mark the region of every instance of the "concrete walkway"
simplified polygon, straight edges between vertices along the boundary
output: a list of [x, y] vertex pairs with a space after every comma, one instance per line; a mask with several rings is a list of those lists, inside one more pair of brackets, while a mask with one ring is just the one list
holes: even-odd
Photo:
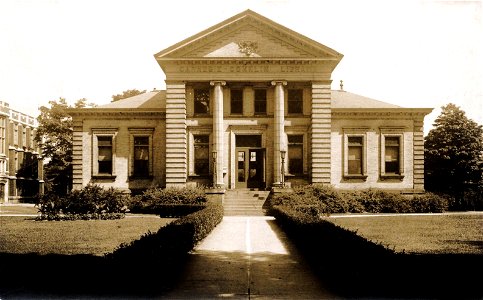
[[337, 297], [326, 290], [320, 282], [313, 274], [284, 234], [276, 225], [273, 217], [224, 217], [222, 222], [198, 245], [190, 256], [182, 281], [162, 299], [214, 299], [219, 298], [242, 299], [337, 299]]

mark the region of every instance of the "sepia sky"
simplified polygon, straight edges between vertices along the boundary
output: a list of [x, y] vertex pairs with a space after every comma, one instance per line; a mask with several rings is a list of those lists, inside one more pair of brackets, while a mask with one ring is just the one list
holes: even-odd
[[462, 108], [470, 118], [483, 125], [483, 1], [379, 0], [313, 0], [211, 0], [197, 1], [175, 0], [0, 0], [0, 101], [8, 102], [12, 108], [34, 116], [38, 116], [38, 107], [63, 96], [72, 105], [77, 99], [86, 98], [90, 102], [105, 104], [111, 101], [111, 96], [128, 89], [148, 90], [165, 88], [165, 78], [153, 55], [163, 49], [245, 10], [249, 9], [342, 53], [344, 57], [333, 73], [333, 89], [339, 89], [339, 81], [344, 80], [344, 90], [405, 107], [431, 107], [436, 109], [425, 120], [425, 134], [429, 130], [442, 105], [454, 103]]

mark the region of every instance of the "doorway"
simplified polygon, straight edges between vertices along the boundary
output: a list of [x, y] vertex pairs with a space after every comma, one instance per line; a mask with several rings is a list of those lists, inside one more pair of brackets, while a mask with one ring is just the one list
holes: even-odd
[[265, 189], [265, 149], [261, 148], [261, 135], [236, 135], [236, 152], [235, 150], [236, 159], [235, 188], [250, 188]]

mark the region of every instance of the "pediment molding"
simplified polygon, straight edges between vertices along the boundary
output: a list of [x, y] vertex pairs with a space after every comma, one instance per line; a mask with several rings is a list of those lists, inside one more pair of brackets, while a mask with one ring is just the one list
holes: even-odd
[[[308, 38], [249, 10], [235, 16], [205, 30], [166, 49], [156, 54], [155, 57], [158, 60], [167, 60], [179, 58], [187, 58], [206, 57], [219, 49], [230, 45], [229, 51], [226, 57], [246, 57], [242, 51], [237, 55], [235, 46], [240, 43], [249, 42], [257, 43], [259, 53], [257, 53], [260, 57], [271, 58], [271, 51], [277, 44], [278, 57], [333, 59], [341, 60], [343, 55], [330, 48]], [[217, 57], [215, 54], [207, 57]]]

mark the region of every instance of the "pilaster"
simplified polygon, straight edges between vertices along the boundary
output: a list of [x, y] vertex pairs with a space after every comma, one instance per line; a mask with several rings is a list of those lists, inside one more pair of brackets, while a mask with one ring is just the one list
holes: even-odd
[[424, 190], [424, 147], [423, 124], [423, 118], [418, 118], [414, 120], [413, 141], [413, 190]]
[[[72, 167], [73, 171], [72, 176], [73, 176], [72, 189], [82, 189], [83, 185], [83, 163], [82, 159], [83, 155], [83, 121], [73, 118], [73, 148]], [[43, 178], [43, 174], [39, 174], [39, 178]]]
[[177, 82], [167, 81], [166, 84], [166, 187], [177, 186], [186, 186], [187, 164], [187, 138], [186, 115], [186, 101], [185, 84], [181, 82]]
[[311, 167], [312, 183], [318, 183], [331, 184], [331, 97], [330, 82], [326, 82], [312, 82], [312, 89], [311, 130]]

